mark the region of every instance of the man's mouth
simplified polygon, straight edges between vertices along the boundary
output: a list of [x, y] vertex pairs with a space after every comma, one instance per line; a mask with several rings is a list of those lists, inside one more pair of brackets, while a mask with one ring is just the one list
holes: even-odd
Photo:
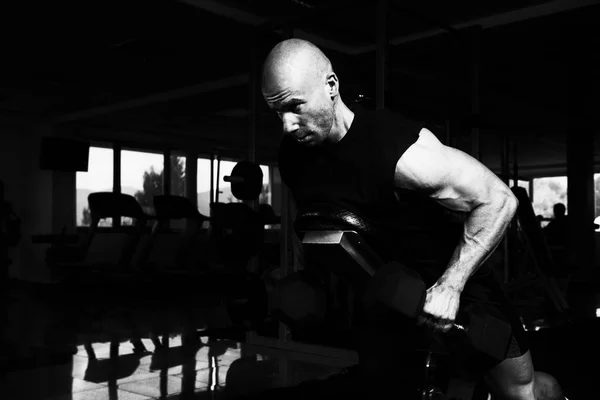
[[306, 142], [310, 141], [311, 136], [312, 135], [308, 134], [301, 137], [297, 137], [296, 140], [300, 143], [308, 143]]

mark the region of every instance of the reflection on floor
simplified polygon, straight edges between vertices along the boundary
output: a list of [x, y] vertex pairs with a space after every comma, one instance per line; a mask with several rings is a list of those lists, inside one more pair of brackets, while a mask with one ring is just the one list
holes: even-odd
[[231, 337], [231, 330], [223, 329], [230, 325], [226, 312], [218, 301], [184, 302], [180, 295], [166, 296], [172, 300], [158, 302], [121, 297], [118, 305], [105, 298], [90, 299], [80, 294], [66, 303], [36, 288], [24, 286], [9, 291], [8, 320], [0, 355], [6, 374], [0, 398], [14, 400], [97, 400], [230, 398], [275, 387], [296, 385], [301, 382], [327, 377], [341, 370], [339, 362], [331, 365], [288, 360], [283, 357], [260, 355], [260, 349], [224, 337]]
[[[104, 297], [80, 289], [77, 295], [51, 290], [53, 296], [37, 287], [26, 287], [13, 288], [9, 291], [7, 313], [8, 329], [4, 329], [0, 357], [6, 373], [0, 392], [0, 398], [10, 400], [65, 400], [222, 399], [278, 387], [286, 387], [329, 377], [338, 377], [343, 367], [338, 360], [329, 362], [324, 358], [317, 362], [298, 361], [284, 352], [270, 351], [243, 343], [235, 337], [220, 334], [229, 322], [220, 302], [197, 298], [196, 293], [187, 299], [180, 291], [164, 292], [157, 298], [124, 295], [116, 301], [103, 289]], [[591, 392], [596, 396], [595, 380], [600, 372], [596, 361], [600, 353], [600, 318], [587, 318], [564, 326], [531, 331], [532, 352], [537, 369], [551, 373], [557, 378], [571, 399], [588, 399]], [[347, 380], [333, 391], [336, 395], [327, 397], [343, 397], [338, 390], [341, 385], [348, 392]], [[307, 398], [287, 393], [269, 398]], [[324, 392], [322, 387], [313, 387], [312, 393]]]
[[[14, 400], [21, 399], [76, 400], [101, 399], [118, 400], [206, 398], [222, 398], [264, 390], [272, 387], [294, 385], [303, 381], [322, 378], [336, 372], [339, 367], [281, 360], [253, 355], [244, 356], [243, 345], [226, 340], [211, 341], [204, 337], [196, 344], [182, 344], [182, 336], [175, 336], [168, 340], [168, 346], [156, 349], [150, 339], [141, 339], [148, 352], [137, 354], [131, 342], [120, 343], [118, 357], [115, 353], [111, 358], [111, 343], [93, 344], [96, 359], [91, 358], [83, 346], [77, 346], [77, 352], [65, 363], [8, 372], [3, 398]], [[288, 376], [286, 382], [282, 381], [284, 367]]]

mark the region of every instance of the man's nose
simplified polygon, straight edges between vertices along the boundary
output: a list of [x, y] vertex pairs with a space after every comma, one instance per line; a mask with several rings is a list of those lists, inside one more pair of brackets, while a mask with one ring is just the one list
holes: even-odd
[[281, 118], [283, 123], [283, 129], [285, 133], [291, 133], [297, 130], [298, 128], [298, 123], [296, 118], [290, 113], [284, 113]]

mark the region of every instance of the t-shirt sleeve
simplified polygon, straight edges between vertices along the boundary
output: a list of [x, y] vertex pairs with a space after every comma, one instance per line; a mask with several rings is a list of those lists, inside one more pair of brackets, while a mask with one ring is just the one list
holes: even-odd
[[400, 158], [411, 145], [415, 143], [419, 136], [420, 131], [425, 127], [424, 123], [409, 119], [401, 115], [388, 110], [381, 110], [378, 114], [376, 121], [377, 126], [376, 131], [380, 133], [379, 137], [382, 155], [383, 168], [386, 174], [389, 174], [390, 178], [393, 179], [395, 168]]

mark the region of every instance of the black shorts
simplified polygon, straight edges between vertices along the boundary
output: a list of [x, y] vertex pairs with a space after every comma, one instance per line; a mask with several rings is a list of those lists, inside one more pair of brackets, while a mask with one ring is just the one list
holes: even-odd
[[[526, 353], [530, 347], [527, 334], [519, 316], [507, 297], [502, 285], [490, 269], [474, 276], [467, 284], [461, 296], [460, 311], [473, 306], [478, 309], [510, 324], [512, 329], [512, 337], [506, 358], [516, 358]], [[469, 352], [459, 340], [453, 340], [461, 336], [445, 335], [445, 343], [452, 358], [458, 362], [460, 366], [465, 368], [473, 373], [485, 372], [500, 362], [480, 353]]]
[[[416, 326], [414, 319], [406, 318], [382, 306], [367, 311], [360, 325], [358, 343], [360, 363], [368, 370], [381, 378], [382, 371], [391, 372], [404, 361], [408, 364], [418, 362], [420, 350], [430, 349], [433, 343], [439, 343], [434, 349], [447, 352], [449, 361], [455, 369], [472, 377], [477, 377], [495, 366], [499, 361], [473, 351], [468, 344], [461, 340], [461, 335], [440, 334], [434, 335], [429, 327]], [[512, 328], [513, 337], [510, 344], [507, 358], [519, 357], [529, 350], [527, 334], [518, 315], [508, 299], [501, 284], [491, 270], [480, 271], [470, 279], [462, 293], [459, 314], [466, 308], [474, 306], [510, 324]]]

